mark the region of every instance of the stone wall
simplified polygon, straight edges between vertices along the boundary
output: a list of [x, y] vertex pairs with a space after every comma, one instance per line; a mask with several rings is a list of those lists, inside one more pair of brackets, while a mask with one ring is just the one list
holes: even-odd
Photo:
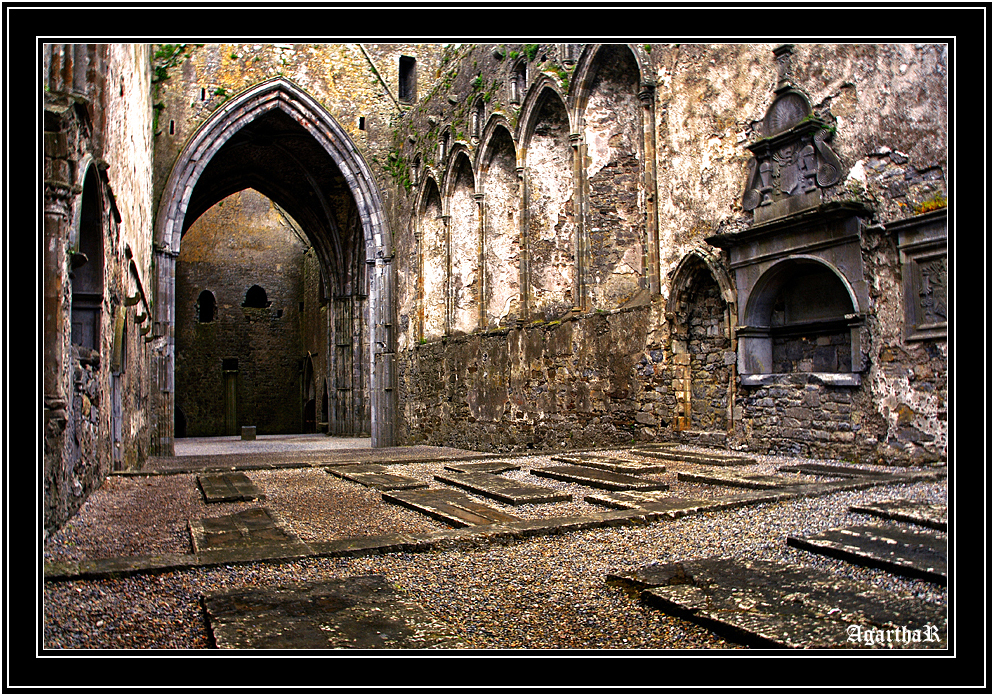
[[147, 339], [150, 312], [151, 248], [151, 144], [150, 65], [147, 47], [136, 45], [65, 45], [46, 45], [43, 50], [45, 158], [44, 315], [44, 510], [46, 531], [53, 531], [72, 515], [112, 469], [139, 469], [149, 453], [149, 365], [154, 348]]
[[[305, 389], [302, 361], [306, 358], [301, 319], [304, 298], [303, 271], [305, 251], [309, 248], [294, 222], [279, 212], [271, 200], [249, 189], [222, 200], [198, 220], [185, 235], [177, 266], [176, 293], [176, 404], [188, 436], [236, 435], [243, 425], [255, 425], [259, 434], [302, 432]], [[211, 317], [201, 316], [199, 301], [202, 292], [210, 293], [217, 308]], [[247, 295], [252, 287], [262, 288], [266, 299], [262, 306], [247, 306]]]

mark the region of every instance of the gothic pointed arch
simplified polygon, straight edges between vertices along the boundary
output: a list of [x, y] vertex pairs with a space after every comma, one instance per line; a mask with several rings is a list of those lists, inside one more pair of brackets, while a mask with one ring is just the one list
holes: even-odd
[[[156, 335], [161, 339], [158, 346], [159, 374], [156, 449], [159, 454], [171, 454], [173, 445], [173, 391], [175, 348], [172, 327], [175, 321], [175, 265], [183, 232], [200, 214], [223, 196], [245, 188], [253, 188], [286, 207], [311, 238], [324, 266], [342, 273], [354, 266], [353, 255], [342, 249], [343, 239], [328, 205], [321, 197], [320, 178], [333, 171], [351, 198], [362, 239], [361, 259], [369, 276], [368, 348], [364, 370], [371, 378], [371, 433], [373, 446], [392, 446], [394, 439], [393, 355], [392, 318], [393, 278], [391, 238], [375, 178], [353, 142], [330, 114], [312, 97], [298, 86], [281, 77], [256, 84], [231, 99], [209, 117], [189, 139], [174, 164], [161, 195], [154, 227], [154, 241], [157, 254]], [[293, 180], [280, 180], [263, 167], [243, 173], [229, 166], [224, 176], [214, 175], [208, 186], [204, 176], [224, 147], [226, 153], [251, 141], [255, 143], [268, 138], [267, 144], [280, 151], [288, 167], [296, 166]], [[300, 152], [288, 146], [303, 141], [309, 156], [325, 159], [329, 166], [314, 167], [300, 161]], [[317, 192], [318, 203], [304, 205], [297, 197], [308, 190]]]
[[459, 144], [453, 150], [446, 173], [444, 206], [448, 211], [448, 229], [449, 259], [447, 281], [450, 309], [450, 327], [452, 333], [461, 334], [471, 333], [479, 327], [480, 305], [479, 272], [480, 266], [480, 229], [476, 179], [469, 151], [463, 144]]
[[575, 309], [580, 296], [576, 264], [577, 256], [574, 155], [573, 145], [575, 141], [568, 111], [562, 96], [550, 78], [543, 78], [530, 90], [519, 127], [523, 134], [524, 168], [523, 242], [525, 263], [524, 282], [525, 313], [530, 317], [547, 321], [559, 319]]
[[492, 119], [485, 134], [478, 167], [480, 174], [479, 187], [483, 198], [482, 215], [482, 277], [483, 327], [489, 329], [514, 323], [521, 314], [520, 282], [521, 262], [521, 188], [518, 173], [517, 150], [507, 123], [502, 119]]

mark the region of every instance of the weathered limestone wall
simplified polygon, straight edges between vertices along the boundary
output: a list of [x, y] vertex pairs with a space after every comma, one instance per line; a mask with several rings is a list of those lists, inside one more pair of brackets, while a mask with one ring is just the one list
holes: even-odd
[[[202, 216], [185, 235], [177, 266], [176, 291], [176, 407], [185, 423], [185, 435], [195, 437], [239, 434], [242, 425], [255, 425], [259, 434], [302, 432], [304, 404], [302, 322], [304, 255], [308, 248], [293, 222], [279, 212], [271, 201], [255, 191], [247, 190], [224, 199]], [[266, 307], [246, 306], [246, 294], [255, 285], [265, 290]], [[216, 307], [212, 317], [201, 316], [200, 297], [204, 291], [211, 293]], [[229, 360], [237, 360], [237, 367], [224, 365]]]
[[45, 100], [45, 210], [44, 369], [45, 438], [44, 442], [45, 531], [55, 530], [71, 516], [111, 470], [140, 468], [149, 451], [148, 411], [150, 345], [145, 339], [149, 319], [148, 285], [151, 274], [151, 132], [150, 67], [147, 47], [138, 45], [69, 45], [45, 45], [43, 69]]
[[[644, 341], [630, 350], [614, 347], [614, 375], [643, 376], [649, 367], [657, 383], [633, 405], [605, 398], [605, 410], [628, 414], [599, 436], [614, 443], [636, 422], [635, 438], [698, 437], [749, 449], [919, 460], [944, 456], [945, 336], [906, 341], [906, 291], [900, 293], [902, 253], [886, 226], [945, 205], [946, 83], [944, 45], [798, 45], [779, 69], [771, 44], [590, 46], [540, 45], [460, 46], [438, 88], [405, 117], [409, 131], [399, 155], [413, 184], [396, 225], [398, 246], [419, 251], [400, 259], [399, 338], [403, 432], [408, 440], [491, 448], [561, 446], [567, 435], [595, 444], [589, 419], [573, 400], [556, 400], [554, 410], [534, 392], [511, 408], [511, 379], [521, 337], [548, 331], [558, 321], [576, 331], [598, 321], [591, 311], [649, 304], [631, 317]], [[737, 371], [739, 297], [727, 255], [704, 241], [714, 235], [747, 233], [755, 224], [743, 201], [751, 152], [746, 146], [763, 137], [763, 124], [780, 84], [804, 93], [814, 116], [832, 125], [826, 136], [839, 167], [818, 192], [823, 205], [859, 203], [864, 211], [856, 275], [870, 289], [855, 361], [850, 357], [850, 330], [777, 340], [775, 350], [782, 375], [762, 384], [741, 385]], [[473, 338], [457, 338], [452, 326], [445, 332], [440, 301], [454, 291], [440, 271], [456, 248], [445, 236], [462, 223], [450, 217], [443, 228], [428, 209], [454, 216], [450, 159], [469, 151], [482, 198], [482, 318]], [[497, 412], [521, 413], [502, 445]], [[860, 376], [842, 381], [804, 375], [854, 371]], [[516, 181], [509, 173], [508, 140], [515, 151]], [[557, 372], [540, 374], [555, 394]], [[691, 271], [690, 258], [707, 259], [703, 271]], [[564, 384], [583, 375], [565, 368]], [[477, 138], [472, 123], [486, 123]], [[659, 295], [648, 293], [658, 277]]]

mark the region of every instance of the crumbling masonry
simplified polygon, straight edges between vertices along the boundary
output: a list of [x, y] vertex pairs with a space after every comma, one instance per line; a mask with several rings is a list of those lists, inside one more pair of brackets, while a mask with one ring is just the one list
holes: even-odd
[[371, 437], [374, 447], [431, 443], [485, 451], [552, 450], [671, 439], [739, 449], [892, 463], [944, 461], [947, 435], [946, 246], [946, 46], [925, 44], [805, 45], [383, 44], [59, 45], [44, 47], [44, 468], [46, 530], [59, 527], [112, 469], [140, 469], [149, 455], [170, 455], [177, 435], [221, 435], [251, 424], [263, 432], [318, 432]]

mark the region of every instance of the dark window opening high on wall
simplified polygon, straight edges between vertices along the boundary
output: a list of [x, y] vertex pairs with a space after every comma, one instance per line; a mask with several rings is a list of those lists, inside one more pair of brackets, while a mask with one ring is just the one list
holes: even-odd
[[401, 56], [399, 60], [399, 73], [398, 96], [401, 101], [410, 103], [416, 101], [416, 59], [406, 56]]

